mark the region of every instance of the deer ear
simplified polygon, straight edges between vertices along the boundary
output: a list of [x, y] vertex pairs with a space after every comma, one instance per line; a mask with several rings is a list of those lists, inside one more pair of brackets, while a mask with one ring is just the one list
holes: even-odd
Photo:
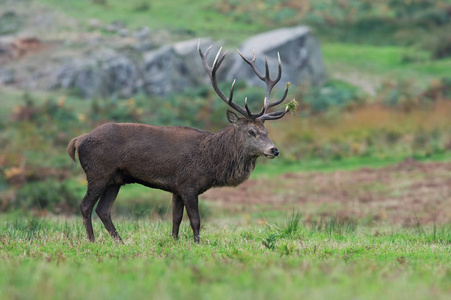
[[233, 112], [229, 110], [227, 110], [227, 118], [229, 122], [235, 125], [237, 125], [241, 124], [241, 119]]

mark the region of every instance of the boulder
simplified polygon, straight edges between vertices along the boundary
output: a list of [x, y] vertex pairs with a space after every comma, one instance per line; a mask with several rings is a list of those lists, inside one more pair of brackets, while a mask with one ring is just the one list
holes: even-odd
[[[68, 88], [79, 92], [84, 98], [103, 97], [110, 97], [127, 98], [138, 92], [143, 92], [149, 95], [166, 96], [171, 93], [177, 93], [188, 89], [210, 84], [209, 77], [205, 71], [198, 53], [198, 38], [169, 45], [165, 45], [155, 49], [140, 51], [131, 46], [127, 50], [104, 47], [87, 51], [77, 58], [69, 57], [61, 64], [61, 59], [58, 67], [59, 71], [53, 73], [50, 87], [55, 88]], [[277, 76], [277, 52], [280, 52], [283, 68], [282, 77], [280, 87], [287, 82], [295, 84], [304, 83], [319, 85], [325, 81], [326, 76], [319, 45], [312, 35], [308, 26], [282, 29], [257, 35], [246, 41], [240, 48], [241, 53], [247, 57], [252, 58], [253, 48], [257, 51], [257, 66], [262, 73], [264, 72], [264, 58], [268, 57], [272, 78]], [[226, 81], [231, 83], [234, 78], [245, 81], [249, 85], [265, 85], [255, 76], [252, 69], [232, 50], [228, 57], [223, 62], [218, 73], [218, 81]], [[219, 47], [212, 39], [202, 39], [201, 46], [204, 53], [209, 46], [214, 45], [207, 60], [211, 66]], [[151, 31], [143, 27], [140, 31], [145, 42], [148, 35]], [[9, 74], [4, 73], [5, 82], [11, 82]], [[43, 78], [49, 75], [43, 71]]]
[[[284, 28], [263, 33], [254, 36], [245, 41], [240, 47], [240, 51], [247, 59], [252, 59], [254, 48], [256, 53], [256, 66], [263, 75], [265, 71], [265, 57], [267, 58], [270, 70], [271, 78], [276, 78], [278, 69], [277, 64], [277, 54], [279, 51], [282, 64], [282, 77], [280, 83], [284, 83], [289, 82], [295, 84], [322, 85], [326, 80], [326, 72], [319, 43], [313, 36], [309, 27], [305, 26], [300, 26], [292, 28]], [[254, 85], [263, 86], [264, 84], [254, 73], [247, 63], [239, 56], [235, 56], [233, 63], [227, 75], [227, 79], [231, 80], [235, 79], [244, 81], [249, 85], [256, 86]]]
[[14, 72], [10, 69], [6, 68], [2, 69], [0, 69], [0, 85], [4, 85], [13, 84], [15, 80], [14, 76]]
[[70, 88], [79, 91], [82, 96], [86, 98], [101, 97], [110, 97], [110, 96], [122, 98], [130, 97], [135, 91], [135, 84], [139, 78], [137, 68], [131, 59], [110, 49], [102, 49], [84, 58], [77, 58], [62, 66], [53, 78], [51, 88]]
[[[177, 43], [171, 46], [163, 46], [156, 50], [144, 54], [144, 68], [143, 73], [144, 89], [147, 94], [163, 96], [173, 92], [180, 92], [188, 88], [193, 88], [208, 84], [209, 80], [208, 76], [205, 71], [202, 64], [197, 50], [198, 40], [196, 39]], [[204, 45], [210, 45], [215, 44], [210, 40], [206, 40]]]
[[174, 49], [170, 46], [161, 46], [159, 49], [145, 53], [144, 56], [143, 85], [144, 90], [146, 94], [163, 96], [172, 91], [175, 91], [185, 84], [187, 80], [183, 80], [178, 71], [183, 69], [182, 61], [176, 55]]
[[[201, 85], [210, 84], [210, 80], [204, 68], [200, 57], [198, 51], [198, 47], [199, 39], [194, 39], [185, 41], [174, 44], [173, 49], [174, 47], [175, 52], [183, 61], [186, 69], [192, 79], [191, 78], [192, 87], [200, 86]], [[214, 60], [215, 52], [219, 50], [219, 45], [212, 40], [208, 38], [201, 39], [201, 49], [205, 52], [208, 47], [212, 46], [211, 53], [208, 58], [210, 66]], [[224, 61], [222, 68], [227, 65], [227, 61]], [[218, 74], [218, 78], [220, 78], [220, 74]], [[224, 72], [222, 69], [220, 73]]]
[[150, 27], [144, 26], [142, 27], [140, 27], [136, 32], [135, 30], [134, 37], [138, 40], [148, 40], [150, 38], [150, 34], [151, 32], [149, 28]]

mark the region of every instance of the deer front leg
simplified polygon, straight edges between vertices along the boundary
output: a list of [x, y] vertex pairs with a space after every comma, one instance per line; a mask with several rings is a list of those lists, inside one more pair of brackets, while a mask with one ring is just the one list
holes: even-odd
[[183, 196], [182, 195], [183, 202], [185, 206], [190, 222], [193, 232], [194, 238], [194, 242], [199, 243], [200, 220], [200, 218], [198, 210], [198, 195], [196, 194], [187, 194]]
[[179, 229], [183, 216], [184, 205], [183, 200], [181, 196], [176, 194], [173, 194], [172, 203], [173, 224], [172, 231], [172, 237], [176, 239], [178, 238], [179, 230]]

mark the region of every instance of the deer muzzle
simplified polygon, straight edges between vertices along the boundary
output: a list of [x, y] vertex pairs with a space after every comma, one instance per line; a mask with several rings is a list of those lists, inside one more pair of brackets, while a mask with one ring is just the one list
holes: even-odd
[[272, 159], [279, 155], [279, 150], [275, 147], [274, 147], [269, 150], [270, 153], [265, 153], [265, 156], [270, 159]]

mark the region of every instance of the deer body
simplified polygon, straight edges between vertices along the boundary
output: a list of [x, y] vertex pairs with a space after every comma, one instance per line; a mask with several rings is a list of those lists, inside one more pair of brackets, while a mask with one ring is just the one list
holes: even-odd
[[233, 84], [229, 98], [225, 97], [216, 85], [215, 73], [225, 56], [219, 58], [220, 50], [212, 67], [208, 66], [199, 47], [199, 53], [215, 90], [223, 100], [244, 116], [240, 117], [228, 110], [227, 117], [231, 125], [215, 133], [187, 127], [162, 127], [142, 124], [124, 123], [110, 123], [102, 125], [89, 132], [71, 140], [68, 146], [68, 154], [75, 162], [75, 152], [78, 152], [79, 161], [86, 175], [88, 184], [87, 192], [80, 205], [84, 224], [90, 241], [95, 241], [91, 218], [94, 206], [98, 202], [96, 211], [111, 236], [118, 242], [122, 241], [111, 220], [111, 208], [122, 185], [136, 183], [172, 193], [173, 223], [172, 235], [177, 238], [184, 208], [187, 210], [195, 241], [199, 242], [200, 219], [198, 209], [198, 195], [213, 187], [238, 185], [249, 178], [259, 156], [273, 158], [280, 153], [268, 137], [268, 133], [263, 121], [281, 118], [288, 110], [266, 114], [267, 109], [282, 102], [285, 98], [288, 88], [281, 100], [269, 103], [269, 93], [280, 78], [281, 67], [279, 59], [279, 78], [275, 81], [270, 80], [267, 69], [265, 78], [255, 70], [255, 58], [251, 61], [245, 60], [253, 67], [257, 74], [268, 86], [263, 109], [260, 113], [252, 114], [247, 107], [247, 101], [244, 109], [232, 102]]
[[[68, 150], [70, 156], [75, 162], [75, 151], [78, 152], [80, 162], [88, 177], [97, 180], [101, 177], [110, 184], [122, 185], [132, 183], [139, 183], [149, 187], [180, 194], [188, 187], [200, 194], [212, 187], [227, 186], [235, 186], [246, 180], [254, 169], [257, 155], [253, 153], [242, 153], [236, 142], [239, 138], [236, 126], [232, 125], [216, 133], [207, 132], [187, 127], [165, 127], [128, 123], [110, 123], [99, 126], [89, 133], [73, 139], [69, 145]], [[268, 143], [269, 150], [276, 146]]]

